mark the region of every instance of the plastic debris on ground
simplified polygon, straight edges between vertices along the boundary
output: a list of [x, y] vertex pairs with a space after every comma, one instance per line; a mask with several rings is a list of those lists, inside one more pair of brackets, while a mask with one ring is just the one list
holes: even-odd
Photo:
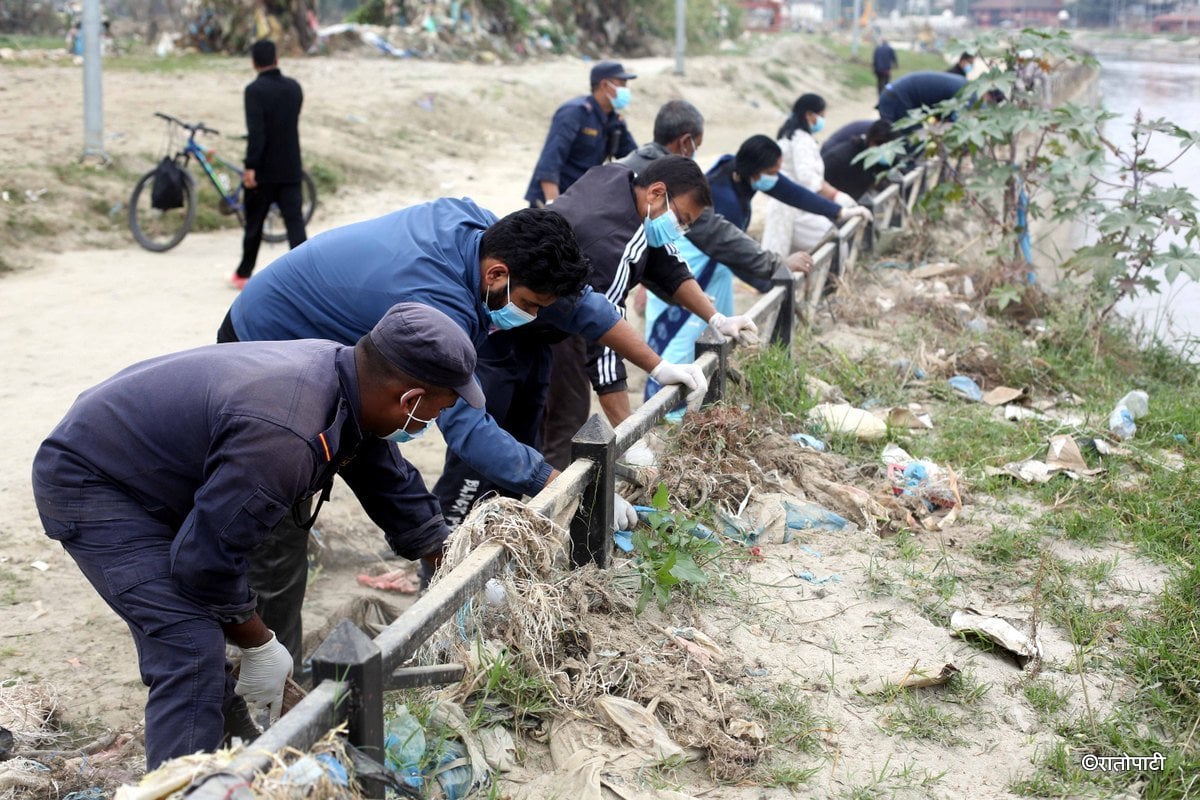
[[859, 691], [863, 694], [880, 694], [901, 689], [912, 689], [927, 688], [947, 684], [960, 670], [952, 663], [946, 663], [937, 668], [924, 668], [920, 666], [919, 661], [902, 674], [870, 681], [859, 687]]
[[1022, 668], [1031, 661], [1041, 660], [1041, 647], [1035, 638], [1021, 632], [1005, 619], [997, 616], [986, 616], [971, 607], [953, 612], [949, 626], [957, 633], [974, 633], [1000, 646], [1011, 655]]
[[905, 358], [898, 358], [889, 363], [903, 377], [911, 377], [918, 380], [924, 380], [927, 376], [926, 371], [918, 366], [914, 366], [910, 360]]
[[1136, 390], [1130, 392], [1119, 400], [1110, 415], [1109, 420], [1109, 429], [1118, 438], [1122, 440], [1128, 440], [1133, 438], [1137, 428], [1135, 420], [1144, 416], [1148, 413], [1148, 395], [1145, 391]]
[[364, 574], [359, 574], [356, 580], [359, 585], [386, 591], [391, 591], [403, 594], [417, 594], [420, 590], [420, 577], [407, 566], [376, 576]]
[[870, 441], [882, 439], [887, 435], [887, 427], [883, 420], [864, 410], [843, 403], [839, 404], [822, 403], [815, 406], [808, 412], [809, 419], [818, 422], [829, 432], [853, 435], [859, 440]]
[[890, 442], [883, 450], [881, 459], [886, 468], [893, 495], [898, 499], [915, 501], [914, 509], [922, 514], [920, 521], [927, 530], [940, 530], [954, 522], [962, 504], [956, 473], [931, 461], [914, 459], [906, 450]]
[[400, 706], [395, 715], [388, 720], [385, 731], [384, 742], [385, 765], [399, 776], [402, 782], [411, 787], [419, 789], [424, 785], [424, 779], [421, 772], [420, 765], [426, 751], [426, 743], [425, 732], [419, 721], [409, 713], [405, 706]]
[[853, 530], [857, 526], [845, 518], [825, 508], [814, 503], [797, 500], [789, 500], [784, 502], [786, 513], [786, 527], [795, 531], [816, 529], [831, 531]]
[[840, 387], [830, 384], [812, 375], [805, 375], [804, 379], [805, 385], [805, 393], [822, 403], [838, 403], [845, 401], [844, 395]]
[[955, 274], [961, 270], [960, 264], [952, 262], [930, 262], [919, 266], [912, 270], [910, 274], [912, 278], [922, 279], [926, 279]]
[[795, 577], [817, 585], [821, 585], [832, 582], [841, 582], [840, 574], [834, 573], [818, 578], [813, 572], [805, 570], [793, 573]]
[[1045, 461], [1037, 459], [1028, 459], [1018, 462], [1010, 462], [999, 468], [986, 468], [985, 473], [993, 476], [1010, 475], [1026, 483], [1047, 483], [1057, 475], [1061, 474], [1074, 480], [1090, 478], [1104, 471], [1102, 468], [1089, 468], [1084, 459], [1078, 446], [1070, 435], [1056, 435], [1049, 440], [1047, 455]]
[[918, 403], [910, 403], [906, 406], [897, 406], [889, 410], [887, 416], [887, 423], [895, 428], [903, 428], [913, 430], [927, 430], [933, 428], [932, 414]]
[[809, 448], [819, 452], [825, 452], [827, 448], [826, 444], [821, 440], [808, 434], [802, 433], [795, 433], [791, 435], [791, 440], [798, 443], [803, 447]]
[[964, 375], [956, 375], [947, 380], [951, 388], [961, 396], [974, 402], [979, 402], [983, 400], [983, 392], [975, 381], [969, 377]]
[[1020, 389], [1004, 386], [998, 386], [983, 394], [981, 398], [984, 403], [990, 406], [1004, 406], [1015, 402], [1025, 397], [1028, 393], [1024, 388]]

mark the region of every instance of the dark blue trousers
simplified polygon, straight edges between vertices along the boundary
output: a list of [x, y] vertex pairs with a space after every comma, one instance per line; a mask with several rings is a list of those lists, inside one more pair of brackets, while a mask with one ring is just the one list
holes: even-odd
[[[476, 373], [486, 397], [486, 410], [501, 427], [521, 443], [540, 449], [542, 423], [550, 378], [551, 348], [539, 338], [516, 331], [492, 333], [478, 352]], [[443, 472], [433, 490], [441, 506], [447, 525], [452, 529], [460, 523], [477, 499], [491, 492], [515, 498], [519, 494], [502, 488], [474, 470], [455, 454], [447, 450]]]
[[142, 680], [149, 690], [145, 711], [145, 740], [148, 771], [169, 759], [201, 751], [214, 751], [222, 745], [225, 708], [234, 702], [233, 682], [225, 655], [225, 638], [221, 626], [211, 612], [182, 596], [170, 573], [171, 545], [176, 531], [151, 517], [67, 523], [41, 515], [46, 535], [59, 541], [100, 595], [127, 624], [135, 641]]

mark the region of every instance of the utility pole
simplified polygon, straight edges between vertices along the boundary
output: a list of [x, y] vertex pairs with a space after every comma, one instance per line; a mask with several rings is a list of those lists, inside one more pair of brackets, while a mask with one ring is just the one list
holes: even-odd
[[682, 76], [684, 73], [684, 62], [686, 46], [686, 0], [676, 0], [675, 4], [676, 16], [676, 42], [675, 65], [674, 74]]
[[851, 21], [851, 36], [850, 53], [852, 58], [857, 58], [859, 48], [860, 30], [859, 20], [862, 14], [862, 0], [854, 0], [853, 9], [853, 17]]
[[100, 34], [101, 28], [100, 0], [84, 0], [81, 32], [84, 39], [83, 64], [84, 124], [84, 147], [81, 160], [94, 157], [106, 164], [111, 160], [104, 149], [101, 50]]

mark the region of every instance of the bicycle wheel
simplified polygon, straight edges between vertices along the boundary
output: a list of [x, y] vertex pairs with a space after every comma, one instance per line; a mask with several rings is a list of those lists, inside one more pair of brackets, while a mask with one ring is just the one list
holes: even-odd
[[[287, 242], [286, 226], [277, 205], [272, 205], [264, 223], [262, 240], [273, 243]], [[304, 221], [307, 226], [314, 213], [317, 200], [315, 183], [308, 173], [304, 172], [302, 176], [302, 208]]]
[[139, 245], [152, 252], [164, 252], [176, 246], [190, 230], [194, 222], [197, 208], [197, 193], [194, 180], [190, 174], [186, 174], [186, 187], [181, 208], [164, 210], [153, 208], [151, 202], [152, 188], [156, 170], [151, 170], [139, 180], [130, 198], [128, 219], [131, 232]]

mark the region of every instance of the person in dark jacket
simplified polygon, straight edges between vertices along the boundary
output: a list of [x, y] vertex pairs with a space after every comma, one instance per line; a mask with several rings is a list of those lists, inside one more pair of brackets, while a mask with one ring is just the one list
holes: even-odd
[[877, 106], [880, 118], [891, 124], [902, 119], [912, 110], [933, 106], [956, 96], [966, 84], [966, 80], [963, 76], [946, 72], [919, 71], [907, 74], [889, 84], [880, 97]]
[[[299, 499], [327, 494], [335, 475], [342, 475], [396, 554], [415, 559], [439, 554], [448, 531], [435, 498], [395, 444], [412, 438], [458, 400], [480, 408], [485, 400], [474, 378], [475, 349], [465, 332], [443, 313], [416, 303], [396, 304], [353, 348], [328, 341], [217, 344], [155, 358], [133, 365], [81, 395], [35, 454], [32, 475], [35, 501], [47, 537], [59, 541], [108, 605], [127, 623], [136, 643], [141, 677], [149, 689], [145, 713], [145, 745], [148, 770], [172, 758], [220, 747], [227, 715], [239, 698], [277, 713], [294, 658], [255, 611], [256, 597], [246, 575], [247, 558]], [[235, 686], [225, 654], [226, 638], [242, 649], [240, 676]]]
[[838, 130], [821, 148], [821, 156], [825, 166], [825, 178], [832, 186], [858, 200], [879, 181], [888, 169], [888, 164], [878, 164], [868, 168], [858, 157], [865, 149], [878, 146], [890, 140], [892, 136], [891, 125], [881, 120], [864, 120], [851, 123]]
[[524, 198], [533, 206], [549, 203], [567, 189], [589, 169], [634, 151], [637, 146], [620, 113], [631, 101], [631, 91], [627, 85], [636, 75], [625, 71], [619, 62], [601, 61], [590, 70], [591, 93], [568, 101], [557, 109]]
[[298, 125], [304, 95], [298, 82], [283, 75], [278, 67], [275, 44], [268, 40], [259, 40], [251, 47], [252, 62], [259, 76], [245, 88], [244, 101], [248, 139], [243, 175], [245, 224], [242, 259], [231, 279], [234, 288], [242, 289], [254, 270], [262, 238], [263, 226], [272, 204], [276, 204], [285, 223], [289, 247], [297, 247], [307, 239], [302, 207], [302, 166]]
[[872, 64], [877, 81], [877, 93], [881, 96], [890, 79], [891, 70], [898, 66], [898, 59], [896, 53], [884, 37], [880, 41], [873, 51]]
[[965, 77], [967, 77], [973, 68], [975, 57], [971, 52], [963, 51], [954, 65], [947, 70], [947, 72]]
[[[477, 498], [494, 487], [512, 496], [537, 494], [557, 473], [536, 448], [550, 366], [540, 344], [526, 345], [521, 328], [536, 318], [543, 325], [609, 344], [648, 370], [657, 368], [702, 397], [708, 384], [699, 370], [673, 367], [654, 354], [609, 300], [586, 285], [588, 266], [567, 220], [551, 209], [522, 209], [501, 219], [467, 199], [442, 198], [325, 232], [284, 255], [252, 279], [232, 305], [218, 333], [218, 342], [318, 338], [348, 343], [356, 341], [390, 305], [407, 299], [424, 303], [449, 315], [467, 334], [478, 351], [477, 377], [487, 386], [487, 405], [482, 410], [460, 402], [437, 420], [454, 465], [471, 476], [462, 480], [444, 473], [434, 490], [450, 528], [457, 526]], [[287, 518], [250, 560], [251, 582], [259, 596], [259, 612], [290, 648], [302, 642], [301, 615], [307, 572], [305, 540], [290, 533], [291, 521]]]
[[[621, 165], [607, 165], [591, 170], [552, 206], [569, 221], [590, 261], [589, 285], [623, 310], [629, 292], [643, 282], [704, 319], [717, 332], [746, 342], [755, 336], [755, 327], [747, 317], [720, 315], [694, 279], [686, 263], [679, 257], [676, 245], [712, 200], [705, 176], [694, 162], [679, 156], [663, 156], [636, 174]], [[631, 414], [623, 355], [604, 343], [573, 340], [577, 346], [555, 348], [543, 438], [543, 452], [553, 465], [569, 458], [570, 440], [587, 419], [590, 406], [589, 385], [596, 390], [607, 419], [615, 426]], [[661, 383], [661, 370], [649, 371]]]

